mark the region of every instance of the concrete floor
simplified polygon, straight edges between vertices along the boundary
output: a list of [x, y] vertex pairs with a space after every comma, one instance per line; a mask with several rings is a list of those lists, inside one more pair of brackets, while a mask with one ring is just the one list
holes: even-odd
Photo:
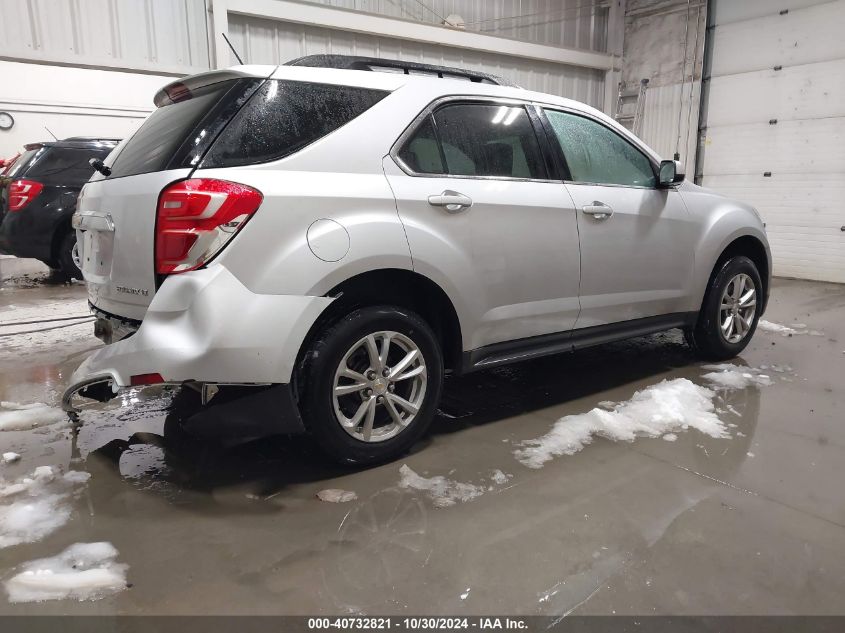
[[[694, 430], [679, 432], [677, 442], [642, 438], [630, 443], [598, 439], [575, 455], [558, 457], [538, 470], [528, 469], [513, 458], [516, 442], [545, 434], [560, 416], [588, 411], [603, 400], [622, 401], [665, 378], [686, 377], [701, 384], [703, 371], [674, 332], [450, 380], [433, 434], [410, 455], [394, 463], [358, 472], [329, 465], [300, 440], [270, 439], [231, 449], [174, 450], [164, 429], [166, 398], [154, 392], [87, 410], [79, 437], [55, 428], [0, 433], [0, 448], [22, 453], [21, 462], [0, 467], [2, 478], [15, 479], [42, 463], [92, 474], [68, 524], [39, 542], [0, 549], [0, 581], [24, 561], [54, 555], [73, 542], [111, 541], [128, 567], [130, 589], [101, 601], [10, 605], [0, 591], [0, 614], [64, 613], [69, 614], [331, 614], [361, 612], [371, 614], [845, 614], [845, 317], [845, 286], [777, 280], [766, 320], [786, 324], [798, 321], [825, 334], [786, 336], [760, 330], [738, 363], [752, 367], [779, 365], [773, 385], [724, 394], [722, 415], [734, 425], [731, 439], [713, 439]], [[56, 346], [12, 347], [0, 336], [0, 401], [57, 403], [61, 388], [85, 351], [97, 345], [86, 323]], [[424, 493], [398, 487], [402, 463], [420, 474], [485, 485], [483, 496], [441, 509]], [[49, 286], [38, 282], [13, 284], [0, 291], [0, 311], [60, 300], [74, 313], [84, 295], [83, 286]], [[357, 492], [357, 501], [336, 504], [319, 501], [314, 494], [329, 487]], [[489, 483], [493, 468], [513, 476], [501, 486]]]

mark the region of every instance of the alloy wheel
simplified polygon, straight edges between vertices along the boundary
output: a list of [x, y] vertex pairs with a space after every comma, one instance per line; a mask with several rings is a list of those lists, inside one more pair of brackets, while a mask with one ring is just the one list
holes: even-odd
[[744, 273], [740, 273], [733, 277], [726, 286], [721, 299], [719, 317], [721, 334], [728, 343], [734, 344], [740, 342], [746, 337], [752, 326], [756, 312], [756, 289], [753, 281], [750, 276]]
[[366, 335], [353, 344], [342, 358], [335, 372], [332, 397], [335, 416], [343, 429], [358, 440], [366, 442], [381, 442], [394, 437], [407, 428], [414, 420], [423, 404], [426, 392], [427, 372], [424, 358], [419, 348], [409, 337], [394, 331], [380, 331]]

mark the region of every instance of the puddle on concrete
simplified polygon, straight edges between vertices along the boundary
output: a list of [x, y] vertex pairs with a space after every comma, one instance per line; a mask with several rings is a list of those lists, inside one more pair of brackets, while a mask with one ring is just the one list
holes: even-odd
[[[753, 363], [773, 380], [773, 387], [728, 388], [702, 379], [709, 370], [694, 362], [676, 332], [448, 380], [443, 406], [430, 436], [401, 461], [360, 471], [328, 463], [304, 438], [268, 438], [226, 447], [184, 437], [170, 412], [172, 393], [132, 391], [113, 403], [87, 407], [78, 435], [65, 428], [3, 432], [0, 447], [21, 454], [20, 462], [0, 465], [0, 476], [11, 480], [43, 464], [90, 474], [82, 495], [71, 500], [69, 522], [39, 542], [0, 550], [0, 581], [27, 561], [54, 556], [73, 543], [112, 542], [132, 588], [94, 602], [67, 601], [10, 605], [0, 595], [0, 613], [501, 613], [546, 614], [581, 613], [603, 603], [608, 614], [619, 605], [601, 602], [642, 573], [660, 585], [680, 562], [688, 573], [674, 585], [709, 583], [717, 572], [748, 578], [734, 565], [740, 548], [765, 547], [780, 554], [759, 562], [755, 573], [773, 574], [785, 562], [798, 569], [813, 565], [821, 586], [843, 590], [844, 566], [833, 555], [822, 572], [818, 561], [841, 542], [835, 532], [825, 536], [809, 558], [783, 530], [819, 536], [815, 520], [784, 515], [761, 530], [754, 513], [730, 518], [741, 526], [731, 540], [710, 541], [726, 515], [786, 492], [770, 455], [807, 440], [772, 431], [773, 420], [791, 424], [806, 363], [761, 338]], [[545, 434], [561, 417], [584, 413], [602, 403], [605, 411], [662, 380], [686, 379], [714, 390], [713, 409], [731, 437], [710, 437], [693, 430], [674, 430], [675, 441], [641, 438], [631, 443], [598, 438], [576, 454], [551, 460], [540, 470], [527, 469], [512, 456], [518, 442]], [[80, 352], [62, 349], [59, 362], [0, 363], [0, 400], [55, 403]], [[426, 481], [436, 478], [478, 486], [480, 495], [440, 508], [424, 489], [400, 487], [402, 463]], [[757, 597], [760, 609], [771, 599], [796, 608], [808, 589]], [[354, 491], [358, 498], [345, 503], [322, 503], [316, 495], [327, 488]], [[837, 491], [818, 487], [820, 512], [836, 507]], [[838, 462], [831, 452], [818, 454], [819, 477], [825, 477]], [[838, 450], [836, 430], [822, 420], [826, 451]], [[819, 589], [813, 599], [833, 605], [832, 590]], [[653, 590], [644, 582], [634, 596], [645, 601]], [[705, 547], [696, 566], [684, 556]], [[726, 592], [715, 605], [731, 604], [734, 594]], [[707, 606], [692, 602], [690, 608], [706, 612]]]

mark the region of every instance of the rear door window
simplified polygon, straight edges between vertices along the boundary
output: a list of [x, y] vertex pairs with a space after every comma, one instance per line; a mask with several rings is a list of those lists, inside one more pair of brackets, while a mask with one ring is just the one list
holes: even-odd
[[414, 172], [428, 174], [446, 174], [440, 146], [429, 115], [417, 129], [413, 135], [398, 153], [398, 157]]
[[202, 162], [201, 168], [226, 167], [262, 163], [280, 159], [290, 155], [336, 130], [360, 115], [388, 95], [387, 91], [355, 87], [282, 80], [269, 80], [258, 90], [222, 132]]
[[532, 124], [524, 107], [494, 104], [461, 103], [441, 106], [433, 113], [433, 123], [427, 119], [398, 152], [398, 157], [416, 173], [443, 173], [455, 176], [473, 176], [526, 179], [544, 179], [548, 177], [540, 147]]

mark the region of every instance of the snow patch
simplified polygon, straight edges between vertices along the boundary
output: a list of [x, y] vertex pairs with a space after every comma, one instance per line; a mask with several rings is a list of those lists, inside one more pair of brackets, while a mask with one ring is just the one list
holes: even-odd
[[2, 459], [4, 463], [13, 463], [19, 461], [21, 456], [17, 453], [13, 452], [6, 452], [2, 454]]
[[0, 431], [10, 431], [25, 430], [48, 425], [67, 419], [66, 415], [61, 409], [41, 403], [23, 404], [5, 401], [0, 403]]
[[780, 334], [785, 337], [789, 337], [795, 335], [806, 334], [812, 336], [824, 336], [824, 333], [816, 330], [808, 330], [806, 324], [800, 323], [793, 323], [792, 327], [760, 319], [757, 324], [757, 328], [766, 332]]
[[0, 549], [23, 543], [34, 542], [47, 536], [65, 524], [70, 518], [71, 510], [67, 503], [72, 494], [91, 477], [88, 473], [72, 471], [58, 477], [50, 466], [40, 466], [35, 469], [32, 474], [9, 484], [0, 478]]
[[757, 328], [766, 332], [779, 333], [788, 336], [788, 335], [797, 333], [797, 330], [791, 327], [761, 319], [757, 323]]
[[126, 565], [115, 562], [119, 552], [109, 542], [77, 543], [65, 549], [58, 556], [36, 560], [23, 565], [22, 570], [5, 583], [10, 603], [15, 603], [65, 599], [86, 600], [97, 600], [116, 593], [126, 588]]
[[575, 454], [592, 442], [595, 435], [616, 441], [633, 441], [637, 436], [655, 437], [692, 427], [712, 437], [725, 439], [730, 436], [725, 426], [716, 414], [713, 402], [716, 394], [710, 389], [696, 384], [685, 378], [664, 381], [636, 392], [630, 400], [620, 403], [611, 411], [595, 408], [586, 413], [566, 416], [557, 421], [551, 430], [542, 437], [522, 442], [514, 454], [519, 461], [530, 468], [539, 468], [556, 456]]
[[703, 369], [710, 371], [702, 376], [705, 380], [720, 387], [731, 389], [739, 390], [747, 388], [751, 386], [768, 386], [772, 384], [771, 378], [757, 369], [725, 363], [724, 364], [704, 365]]
[[499, 485], [503, 485], [507, 483], [512, 477], [512, 475], [504, 473], [503, 471], [499, 469], [492, 470], [491, 479], [495, 484]]
[[322, 501], [334, 503], [343, 503], [355, 500], [358, 498], [356, 493], [353, 491], [348, 491], [340, 489], [326, 489], [318, 492], [316, 496]]
[[436, 476], [429, 478], [423, 477], [411, 469], [407, 464], [403, 464], [400, 468], [401, 479], [398, 485], [402, 488], [412, 489], [427, 493], [436, 507], [446, 507], [453, 506], [458, 502], [466, 502], [481, 496], [484, 491], [483, 487], [448, 479], [443, 476]]
[[716, 388], [735, 390], [772, 385], [772, 379], [759, 369], [727, 364], [704, 365], [709, 372], [702, 377], [713, 385], [713, 389], [696, 384], [685, 378], [666, 380], [636, 392], [631, 399], [617, 404], [610, 411], [597, 407], [586, 413], [566, 416], [558, 420], [549, 432], [539, 438], [523, 441], [514, 453], [518, 461], [531, 468], [540, 468], [556, 456], [575, 454], [591, 443], [594, 437], [598, 436], [615, 441], [632, 441], [638, 437], [660, 437], [669, 442], [677, 441], [677, 431], [693, 428], [714, 438], [731, 438], [728, 426], [719, 419], [714, 402], [717, 396]]

